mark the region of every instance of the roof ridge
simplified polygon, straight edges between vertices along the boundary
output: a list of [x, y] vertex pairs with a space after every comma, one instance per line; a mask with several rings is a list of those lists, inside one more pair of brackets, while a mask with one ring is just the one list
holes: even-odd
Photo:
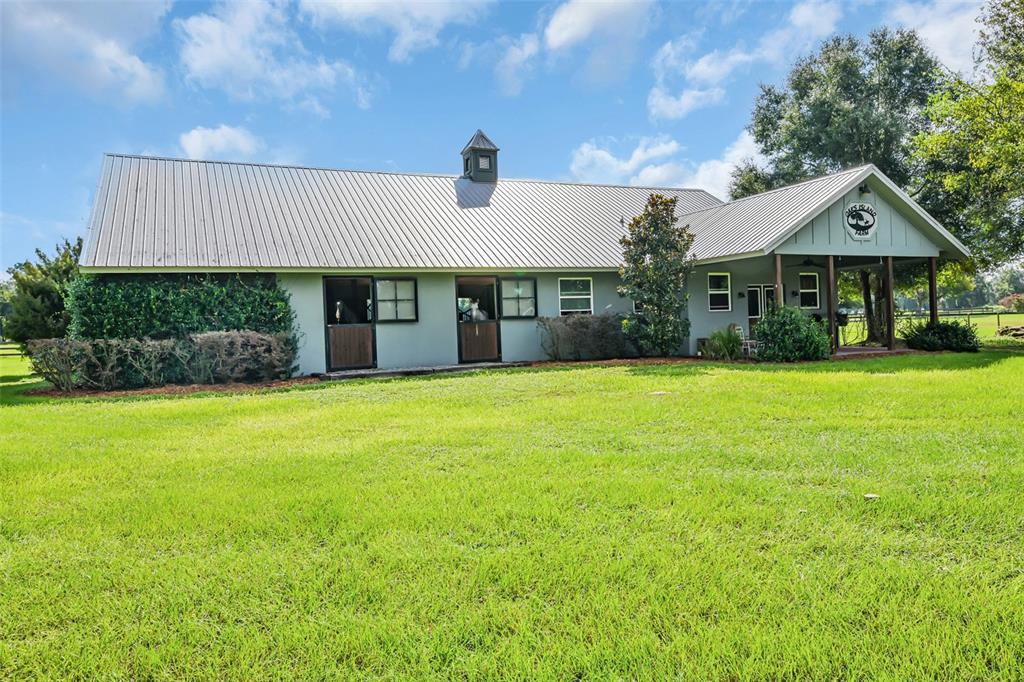
[[[175, 162], [220, 164], [323, 171], [418, 177], [430, 177], [460, 179], [463, 175], [440, 173], [395, 171], [343, 168], [294, 164], [275, 164], [263, 162], [239, 161], [208, 159], [194, 159], [154, 155], [107, 152], [103, 156]], [[626, 189], [701, 192], [718, 200], [715, 196], [703, 188], [691, 187], [647, 186], [584, 182], [530, 178], [502, 178], [499, 182], [542, 183], [573, 186], [604, 187]]]
[[737, 199], [724, 202], [716, 206], [691, 212], [683, 215], [692, 215], [698, 213], [724, 208], [724, 207], [772, 194], [792, 189], [807, 184], [820, 181], [842, 175], [858, 172], [870, 167], [875, 167], [870, 163], [858, 166], [850, 167], [831, 173], [825, 174], [786, 185], [762, 192]]

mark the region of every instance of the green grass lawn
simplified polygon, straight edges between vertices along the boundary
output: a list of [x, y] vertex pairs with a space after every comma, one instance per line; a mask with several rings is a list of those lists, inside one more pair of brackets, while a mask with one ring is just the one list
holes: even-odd
[[160, 679], [365, 678], [1021, 679], [1024, 640], [1024, 353], [988, 350], [979, 354], [912, 356], [794, 366], [692, 365], [522, 369], [440, 377], [341, 383], [265, 393], [105, 400], [22, 399], [26, 366], [18, 357], [0, 356], [5, 405], [0, 412], [0, 678]]

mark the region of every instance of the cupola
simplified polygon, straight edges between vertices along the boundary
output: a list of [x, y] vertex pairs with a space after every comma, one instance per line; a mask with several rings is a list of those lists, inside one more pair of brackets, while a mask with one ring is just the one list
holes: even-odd
[[465, 146], [461, 153], [463, 161], [463, 176], [475, 182], [496, 182], [498, 177], [497, 164], [497, 153], [499, 149], [487, 136], [483, 131], [478, 129], [471, 139]]

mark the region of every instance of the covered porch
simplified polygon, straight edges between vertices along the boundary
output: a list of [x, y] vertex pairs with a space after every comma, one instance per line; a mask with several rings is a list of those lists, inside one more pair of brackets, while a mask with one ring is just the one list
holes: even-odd
[[[883, 350], [896, 351], [896, 324], [895, 271], [897, 267], [915, 265], [927, 261], [928, 281], [928, 299], [929, 321], [938, 322], [937, 277], [937, 257], [931, 256], [925, 258], [913, 257], [838, 255], [817, 256], [819, 262], [809, 255], [801, 264], [803, 269], [823, 270], [825, 309], [824, 319], [828, 327], [834, 354], [839, 355], [863, 354], [869, 350], [877, 352]], [[843, 344], [840, 333], [847, 317], [839, 312], [838, 276], [841, 271], [873, 271], [877, 272], [881, 282], [882, 297], [874, 303], [882, 309], [884, 336], [882, 348], [861, 346], [847, 346]], [[774, 301], [786, 301], [784, 262], [783, 255], [777, 252], [773, 254], [774, 270]], [[801, 290], [791, 292], [799, 297], [804, 289], [801, 283]], [[756, 328], [750, 328], [751, 335], [756, 337]]]

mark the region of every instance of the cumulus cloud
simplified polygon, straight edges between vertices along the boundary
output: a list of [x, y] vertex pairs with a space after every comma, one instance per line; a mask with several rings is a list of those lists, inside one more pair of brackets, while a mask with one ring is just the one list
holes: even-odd
[[891, 6], [886, 17], [886, 21], [916, 30], [926, 44], [944, 65], [951, 69], [965, 74], [971, 72], [974, 65], [972, 49], [977, 40], [978, 26], [976, 21], [982, 4], [972, 1], [952, 1], [936, 0], [930, 3], [901, 2]]
[[[655, 119], [679, 119], [696, 109], [723, 101], [725, 93], [722, 87], [736, 70], [758, 62], [779, 63], [791, 58], [797, 52], [833, 33], [842, 14], [842, 7], [834, 0], [805, 0], [792, 7], [784, 25], [764, 34], [751, 49], [739, 44], [727, 50], [716, 49], [695, 59], [689, 57], [697, 42], [692, 34], [664, 44], [655, 55], [652, 65], [656, 82], [648, 96], [648, 114]], [[678, 95], [672, 95], [670, 83], [681, 78], [685, 84]]]
[[679, 156], [684, 149], [679, 143], [668, 137], [642, 138], [628, 156], [618, 156], [607, 147], [615, 140], [601, 141], [592, 140], [582, 143], [574, 152], [569, 170], [576, 179], [583, 181], [658, 187], [687, 187], [704, 189], [721, 198], [727, 197], [731, 171], [744, 160], [751, 159], [758, 163], [764, 163], [765, 159], [759, 152], [756, 143], [748, 132], [744, 131], [717, 158], [696, 162]]
[[518, 95], [521, 91], [526, 73], [531, 69], [533, 61], [540, 49], [540, 42], [536, 34], [522, 34], [518, 40], [509, 42], [501, 58], [495, 67], [495, 72], [502, 93], [508, 95]]
[[359, 108], [370, 107], [371, 94], [362, 75], [347, 62], [312, 56], [288, 24], [287, 5], [260, 0], [251, 2], [218, 4], [208, 13], [200, 13], [175, 22], [181, 41], [180, 58], [188, 79], [206, 88], [219, 88], [238, 99], [249, 100], [265, 97], [292, 100], [304, 94], [302, 102], [313, 103], [315, 112], [323, 117], [327, 109], [317, 100], [309, 99], [308, 91], [331, 91], [340, 86], [350, 89]]
[[186, 156], [193, 159], [232, 158], [248, 158], [265, 147], [262, 140], [243, 127], [238, 127], [222, 124], [215, 128], [197, 127], [180, 135], [179, 143]]
[[407, 62], [413, 53], [438, 45], [440, 32], [449, 24], [469, 24], [479, 18], [486, 8], [489, 0], [434, 0], [427, 2], [420, 0], [361, 0], [357, 2], [317, 0], [300, 0], [301, 10], [318, 26], [340, 25], [363, 31], [389, 30], [396, 34], [389, 50], [389, 57], [392, 61]]
[[639, 140], [636, 146], [628, 156], [621, 158], [612, 153], [605, 145], [616, 144], [614, 139], [605, 141], [591, 140], [583, 143], [573, 152], [570, 170], [574, 178], [580, 181], [621, 184], [650, 161], [671, 156], [679, 152], [682, 148], [677, 141], [666, 136], [646, 137]]
[[721, 102], [725, 96], [725, 90], [718, 87], [703, 89], [685, 89], [677, 96], [672, 96], [661, 87], [656, 85], [650, 91], [647, 104], [649, 113], [652, 118], [673, 119], [679, 119], [684, 117], [693, 110]]
[[587, 44], [589, 49], [583, 74], [591, 82], [611, 82], [623, 77], [633, 62], [637, 46], [649, 27], [656, 6], [649, 0], [637, 0], [621, 2], [592, 2], [588, 0], [569, 0], [556, 8], [544, 30], [544, 42], [546, 49], [556, 56], [564, 55], [574, 48]]
[[165, 93], [164, 74], [159, 68], [143, 60], [135, 51], [136, 45], [156, 30], [170, 6], [165, 2], [133, 3], [91, 2], [87, 3], [52, 2], [5, 2], [0, 5], [0, 21], [3, 25], [2, 58], [5, 81], [14, 77], [14, 65], [30, 72], [54, 75], [72, 85], [94, 93], [115, 93], [120, 99], [132, 103], [157, 101]]

